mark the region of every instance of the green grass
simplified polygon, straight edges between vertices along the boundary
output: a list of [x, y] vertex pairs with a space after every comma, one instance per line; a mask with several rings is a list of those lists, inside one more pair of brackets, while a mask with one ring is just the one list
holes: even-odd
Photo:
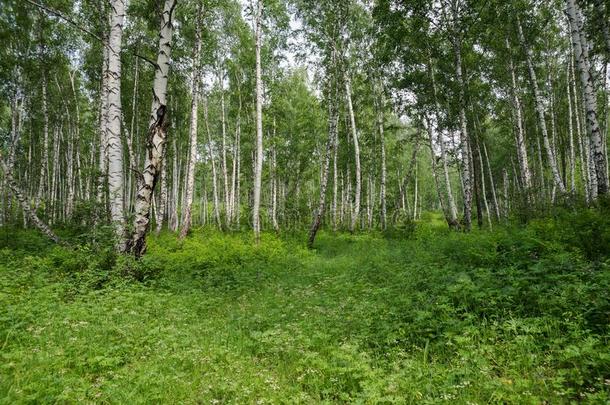
[[[449, 403], [607, 403], [610, 396], [610, 263], [603, 237], [608, 232], [603, 215], [586, 213], [533, 222], [526, 228], [506, 227], [493, 232], [449, 233], [442, 227], [419, 224], [408, 240], [376, 234], [321, 234], [314, 251], [305, 250], [300, 239], [265, 234], [261, 246], [254, 247], [249, 234], [224, 235], [199, 230], [182, 243], [167, 233], [151, 240], [149, 253], [142, 263], [115, 257], [108, 251], [84, 247], [75, 252], [47, 245], [30, 232], [15, 232], [0, 255], [0, 403]], [[599, 222], [596, 235], [579, 236], [579, 229], [563, 229], [585, 215]], [[603, 246], [591, 248], [590, 237]]]

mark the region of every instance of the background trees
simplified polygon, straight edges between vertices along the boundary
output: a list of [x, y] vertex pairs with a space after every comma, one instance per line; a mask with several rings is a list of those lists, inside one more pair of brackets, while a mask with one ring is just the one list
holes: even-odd
[[[310, 228], [312, 235], [325, 223], [335, 229], [351, 230], [392, 227], [427, 210], [442, 210], [450, 228], [468, 230], [473, 222], [488, 227], [512, 214], [568, 200], [592, 204], [608, 190], [607, 138], [608, 132], [608, 8], [599, 1], [508, 2], [475, 0], [333, 1], [270, 0], [253, 2], [194, 0], [171, 2], [134, 1], [82, 2], [6, 1], [0, 13], [0, 34], [4, 45], [0, 51], [0, 122], [4, 163], [0, 209], [3, 225], [35, 225], [32, 214], [50, 226], [86, 227], [114, 222], [118, 240], [127, 239], [126, 246], [143, 252], [142, 240], [150, 226], [187, 233], [191, 226], [213, 226], [228, 229], [281, 230]], [[169, 9], [174, 23], [170, 51], [167, 20]], [[153, 126], [167, 133], [151, 144]], [[11, 193], [11, 183], [22, 191]]]

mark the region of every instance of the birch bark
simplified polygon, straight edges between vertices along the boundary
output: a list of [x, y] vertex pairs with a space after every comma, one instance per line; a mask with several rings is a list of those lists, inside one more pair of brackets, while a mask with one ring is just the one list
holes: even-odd
[[127, 250], [133, 252], [137, 259], [146, 252], [146, 233], [149, 227], [151, 201], [163, 158], [167, 134], [166, 95], [170, 63], [171, 45], [173, 30], [172, 17], [177, 0], [165, 0], [159, 37], [159, 50], [155, 70], [155, 76], [153, 84], [153, 94], [145, 163], [136, 199], [134, 226], [133, 234], [127, 244]]
[[534, 93], [535, 105], [538, 117], [539, 125], [542, 135], [545, 149], [553, 177], [554, 184], [558, 187], [561, 193], [565, 193], [566, 189], [558, 168], [557, 161], [550, 142], [546, 122], [544, 104], [539, 88], [537, 77], [533, 62], [533, 57], [532, 52], [525, 39], [521, 23], [519, 18], [517, 18], [518, 30], [521, 45], [525, 52], [532, 89]]
[[262, 181], [263, 140], [262, 117], [262, 105], [263, 101], [261, 69], [261, 50], [262, 18], [263, 0], [256, 0], [255, 31], [255, 44], [256, 70], [255, 74], [256, 84], [256, 149], [254, 173], [253, 208], [253, 227], [256, 243], [260, 243], [260, 235], [261, 231], [260, 216], [261, 191]]
[[123, 204], [124, 200], [123, 151], [123, 146], [121, 142], [121, 124], [122, 120], [121, 95], [121, 62], [120, 57], [122, 42], [122, 35], [126, 4], [125, 0], [111, 0], [110, 4], [111, 14], [108, 42], [107, 109], [108, 118], [106, 123], [108, 163], [108, 181], [110, 205], [111, 219], [115, 228], [115, 236], [118, 243], [117, 247], [119, 251], [124, 251], [124, 215]]
[[577, 69], [580, 74], [581, 86], [584, 104], [587, 130], [590, 141], [590, 154], [593, 162], [597, 184], [597, 193], [602, 195], [608, 193], [608, 182], [604, 149], [604, 145], [598, 119], [598, 112], [597, 103], [593, 78], [591, 74], [591, 66], [588, 51], [588, 42], [583, 27], [583, 22], [581, 12], [575, 0], [566, 0], [566, 6], [569, 22], [574, 53], [577, 61]]
[[359, 217], [360, 211], [361, 185], [361, 175], [360, 152], [358, 136], [352, 101], [351, 81], [347, 72], [344, 72], [345, 87], [348, 111], [351, 133], [354, 146], [355, 170], [355, 183], [354, 204], [351, 215], [350, 230], [352, 232], [354, 231]]

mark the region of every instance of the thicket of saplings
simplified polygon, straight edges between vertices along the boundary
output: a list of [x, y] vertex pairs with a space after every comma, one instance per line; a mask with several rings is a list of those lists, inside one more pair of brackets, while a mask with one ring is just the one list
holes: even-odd
[[0, 238], [0, 397], [5, 402], [195, 403], [250, 402], [292, 403], [347, 402], [389, 403], [394, 402], [427, 403], [455, 400], [465, 403], [551, 403], [578, 402], [605, 403], [610, 393], [610, 202], [601, 199], [595, 209], [566, 204], [537, 213], [518, 210], [507, 223], [468, 233], [449, 231], [439, 213], [424, 213], [416, 224], [404, 219], [387, 231], [322, 233], [314, 250], [305, 248], [304, 233], [265, 233], [257, 246], [250, 232], [225, 232], [197, 228], [182, 242], [171, 232], [151, 236], [149, 251], [140, 261], [115, 253], [111, 230], [101, 225], [84, 230], [74, 226], [59, 231], [72, 247], [54, 245], [34, 231], [2, 227]]

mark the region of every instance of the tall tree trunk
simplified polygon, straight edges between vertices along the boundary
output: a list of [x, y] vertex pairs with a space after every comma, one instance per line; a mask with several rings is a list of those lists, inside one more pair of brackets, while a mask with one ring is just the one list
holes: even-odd
[[478, 156], [480, 169], [481, 193], [481, 197], [483, 201], [486, 213], [488, 224], [490, 229], [492, 229], [492, 223], [490, 210], [487, 198], [486, 187], [485, 177], [484, 170], [484, 164], [480, 144], [477, 150]]
[[444, 216], [450, 229], [454, 227], [454, 223], [451, 217], [449, 210], [447, 210], [442, 192], [438, 178], [437, 172], [436, 161], [436, 157], [434, 149], [434, 137], [432, 124], [427, 116], [425, 117], [428, 130], [429, 138], [429, 142], [431, 161], [431, 169], [434, 182], [437, 193], [437, 197], [442, 210]]
[[238, 89], [239, 97], [239, 103], [237, 115], [233, 151], [233, 157], [230, 197], [230, 209], [231, 215], [229, 219], [229, 223], [233, 223], [236, 218], [238, 209], [237, 206], [237, 196], [238, 190], [237, 185], [239, 173], [239, 147], [241, 127], [241, 95]]
[[504, 217], [507, 218], [509, 217], [510, 210], [509, 185], [508, 173], [505, 167], [502, 171], [503, 181], [503, 187], [504, 213]]
[[500, 221], [500, 217], [501, 218], [499, 205], [496, 192], [496, 188], [494, 179], [486, 146], [485, 142], [483, 142], [483, 149], [485, 157], [486, 164], [488, 171], [488, 177], [489, 175], [491, 189], [495, 212], [497, 220]]
[[218, 193], [217, 177], [217, 173], [214, 154], [213, 152], [211, 135], [209, 127], [208, 106], [207, 102], [207, 98], [204, 98], [204, 119], [206, 127], [206, 131], [208, 139], [208, 151], [211, 164], [212, 168], [212, 177], [213, 199], [213, 204], [214, 216], [217, 226], [222, 230], [222, 225], [220, 217], [220, 213]]
[[361, 175], [360, 152], [358, 137], [352, 101], [351, 88], [351, 81], [348, 73], [345, 70], [344, 74], [346, 95], [347, 101], [348, 112], [354, 147], [355, 167], [355, 190], [354, 205], [351, 216], [350, 231], [353, 232], [359, 217], [360, 209], [361, 187]]
[[517, 16], [517, 21], [520, 41], [522, 47], [525, 51], [527, 64], [531, 83], [534, 94], [535, 103], [540, 129], [543, 137], [543, 141], [550, 167], [552, 172], [554, 184], [557, 186], [561, 193], [565, 193], [566, 189], [558, 168], [555, 154], [550, 142], [547, 129], [546, 122], [543, 99], [539, 89], [536, 72], [534, 66], [532, 51], [526, 42], [521, 23], [519, 18]]
[[108, 159], [107, 140], [108, 135], [107, 131], [108, 113], [108, 95], [109, 91], [108, 82], [109, 80], [108, 75], [109, 51], [108, 47], [104, 46], [102, 52], [103, 56], [102, 67], [100, 93], [101, 99], [100, 106], [99, 150], [99, 158], [98, 165], [99, 175], [97, 185], [97, 191], [96, 195], [98, 204], [101, 209], [101, 204], [105, 202], [106, 182], [108, 171]]
[[43, 124], [43, 141], [42, 148], [41, 165], [39, 177], [39, 185], [36, 200], [36, 207], [38, 207], [44, 196], [44, 191], [49, 187], [49, 160], [48, 156], [49, 144], [49, 116], [48, 111], [47, 88], [47, 77], [44, 68], [42, 71], [42, 106], [44, 123]]
[[[455, 229], [459, 227], [457, 208], [453, 194], [449, 171], [445, 144], [440, 126], [440, 118], [439, 114], [441, 109], [438, 99], [434, 65], [433, 65], [431, 60], [429, 64], [435, 104], [435, 114], [437, 129], [438, 130], [437, 139], [439, 146], [441, 155], [446, 193], [447, 193], [448, 213], [447, 211], [448, 224], [450, 228]], [[434, 129], [431, 123], [429, 123], [429, 127], [432, 145], [435, 138], [434, 133]]]
[[[70, 81], [76, 117], [75, 116], [74, 135], [73, 143], [74, 153], [74, 165], [73, 182], [71, 188], [71, 195], [68, 196], [67, 212], [70, 217], [73, 215], [75, 199], [79, 198], [83, 199], [83, 192], [82, 188], [83, 184], [81, 176], [82, 174], [80, 160], [80, 127], [81, 123], [79, 102], [76, 91], [75, 84], [75, 80], [76, 70], [69, 72]], [[77, 188], [77, 183], [81, 186]]]
[[263, 140], [262, 117], [262, 105], [263, 101], [261, 69], [261, 46], [262, 24], [262, 18], [263, 0], [256, 0], [255, 32], [256, 74], [255, 72], [256, 88], [256, 151], [254, 172], [253, 213], [253, 226], [256, 243], [260, 243], [260, 235], [261, 231], [260, 216], [261, 191], [262, 181]]
[[172, 155], [173, 164], [172, 169], [171, 196], [170, 200], [169, 221], [169, 228], [172, 232], [176, 232], [178, 227], [178, 207], [180, 202], [179, 198], [180, 186], [179, 182], [181, 177], [181, 165], [179, 159], [180, 151], [179, 153], [176, 138], [175, 136], [172, 140], [172, 148], [174, 153]]
[[[239, 114], [237, 119], [236, 140], [236, 145], [235, 146], [236, 150], [235, 154], [236, 168], [236, 177], [235, 181], [236, 185], [236, 189], [234, 195], [234, 210], [233, 210], [235, 218], [237, 229], [241, 228], [240, 227], [241, 214], [240, 199], [240, 191], [241, 179], [240, 175], [241, 171], [240, 167], [241, 157], [240, 155], [241, 151], [240, 142], [241, 134], [241, 115]], [[241, 109], [241, 102], [240, 104], [240, 111]]]
[[[279, 233], [279, 226], [277, 218], [277, 172], [276, 153], [276, 149], [274, 144], [272, 142], [271, 151], [271, 166], [270, 170], [271, 174], [271, 219], [272, 225], [275, 231]], [[273, 122], [273, 138], [275, 143], [276, 135], [275, 116]]]
[[[520, 168], [521, 177], [523, 186], [528, 194], [532, 186], [532, 177], [529, 165], [525, 135], [521, 100], [520, 100], [518, 93], [518, 88], [514, 64], [511, 56], [509, 63], [509, 68], [511, 76], [511, 96], [515, 115], [516, 133], [515, 131], [517, 155]], [[510, 50], [510, 45], [507, 37], [506, 39], [506, 45], [508, 50]]]
[[417, 220], [418, 204], [418, 166], [419, 166], [417, 162], [415, 163], [414, 178], [415, 176], [414, 186], [414, 199], [413, 216], [413, 220]]
[[180, 237], [182, 239], [186, 236], [191, 226], [191, 215], [194, 192], [195, 171], [197, 160], [197, 142], [198, 120], [198, 113], [199, 75], [199, 61], [202, 47], [201, 40], [201, 11], [198, 9], [198, 17], [196, 23], [196, 50], [193, 58], [192, 91], [191, 109], [190, 132], [190, 142], [188, 166], [186, 175], [185, 196], [185, 204], [183, 208], [183, 219], [181, 228]]
[[138, 93], [139, 77], [139, 58], [136, 57], [134, 69], [134, 77], [132, 101], [130, 129], [129, 130], [129, 134], [126, 138], [128, 147], [130, 162], [129, 168], [133, 169], [128, 171], [129, 185], [126, 198], [127, 201], [126, 208], [131, 213], [133, 206], [133, 202], [135, 199], [135, 192], [137, 189], [137, 177], [135, 187], [133, 175], [135, 172], [135, 168], [139, 167], [139, 157], [137, 156], [133, 147], [135, 126], [138, 109], [138, 99], [139, 91]]
[[472, 193], [473, 189], [472, 180], [472, 165], [470, 153], [470, 140], [466, 116], [466, 97], [465, 99], [466, 84], [462, 70], [461, 42], [459, 39], [455, 39], [453, 43], [456, 59], [455, 63], [456, 77], [459, 87], [459, 103], [460, 109], [459, 113], [460, 127], [460, 136], [462, 156], [462, 169], [464, 204], [464, 227], [467, 232], [471, 229], [472, 205]]
[[571, 71], [570, 67], [572, 59], [572, 53], [570, 53], [568, 66], [566, 74], [567, 79], [566, 82], [567, 86], [566, 90], [568, 101], [568, 126], [569, 148], [569, 164], [570, 190], [571, 194], [575, 194], [576, 189], [575, 178], [575, 157], [574, 134], [573, 122], [574, 116], [572, 106], [572, 92], [570, 84], [572, 79]]
[[383, 89], [380, 83], [379, 96], [379, 101], [377, 117], [379, 134], [380, 138], [381, 162], [380, 196], [381, 210], [380, 214], [381, 224], [382, 231], [386, 229], [387, 225], [386, 186], [387, 169], [386, 166], [386, 153], [384, 129], [384, 113], [383, 109], [384, 105], [383, 100]]
[[590, 139], [590, 152], [595, 170], [597, 186], [597, 193], [602, 195], [608, 193], [608, 182], [604, 149], [604, 145], [601, 132], [598, 121], [597, 103], [594, 84], [593, 80], [588, 52], [588, 42], [583, 27], [582, 15], [578, 6], [574, 0], [566, 0], [567, 12], [570, 27], [573, 49], [577, 62], [577, 67], [580, 75], [586, 118], [587, 131]]
[[219, 64], [218, 71], [218, 77], [221, 100], [221, 123], [222, 139], [221, 162], [221, 168], [223, 177], [224, 195], [224, 200], [225, 222], [227, 228], [230, 228], [230, 219], [232, 215], [231, 210], [228, 178], [227, 157], [226, 150], [227, 150], [226, 127], [225, 97], [224, 92], [224, 88], [222, 67]]
[[329, 93], [330, 100], [329, 105], [329, 125], [328, 138], [322, 164], [322, 172], [320, 184], [320, 193], [318, 207], [314, 214], [314, 218], [309, 233], [307, 247], [312, 248], [323, 217], [326, 204], [326, 191], [327, 187], [331, 152], [336, 142], [335, 139], [337, 136], [338, 114], [337, 106], [336, 102], [337, 98], [337, 93], [336, 84], [332, 78], [333, 82]]
[[146, 233], [148, 229], [150, 220], [150, 209], [152, 197], [164, 154], [168, 123], [166, 112], [167, 106], [166, 102], [167, 86], [170, 63], [171, 44], [173, 31], [172, 16], [177, 0], [166, 0], [163, 11], [158, 46], [159, 50], [155, 70], [155, 76], [153, 84], [153, 96], [147, 146], [147, 153], [141, 180], [138, 189], [135, 208], [134, 230], [131, 238], [127, 244], [127, 250], [133, 252], [136, 258], [141, 257], [146, 251]]
[[108, 178], [111, 219], [114, 225], [118, 251], [124, 251], [124, 213], [123, 204], [124, 200], [123, 167], [123, 146], [121, 142], [121, 125], [122, 119], [121, 96], [121, 62], [120, 57], [122, 42], [122, 35], [125, 12], [125, 0], [111, 0], [110, 8], [111, 14], [108, 47], [108, 68], [107, 83], [108, 93], [107, 110], [108, 116], [106, 125], [108, 158]]
[[337, 231], [338, 223], [338, 186], [338, 151], [339, 141], [338, 136], [334, 136], [333, 155], [333, 197], [331, 209], [331, 214], [333, 225], [333, 231]]

